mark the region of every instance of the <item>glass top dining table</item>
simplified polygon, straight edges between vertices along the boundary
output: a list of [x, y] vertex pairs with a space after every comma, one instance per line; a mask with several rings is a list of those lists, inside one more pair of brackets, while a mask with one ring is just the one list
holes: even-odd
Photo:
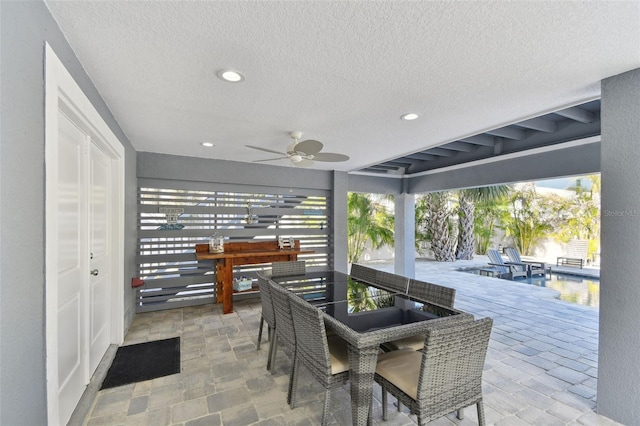
[[348, 342], [349, 350], [349, 360], [351, 389], [352, 419], [354, 425], [367, 425], [373, 393], [373, 380], [380, 344], [393, 340], [424, 334], [427, 330], [442, 327], [447, 327], [458, 321], [472, 320], [473, 316], [458, 310], [437, 305], [415, 298], [408, 294], [391, 291], [375, 284], [361, 282], [346, 274], [335, 271], [316, 271], [302, 275], [270, 278], [271, 280], [312, 304], [323, 312], [326, 326]]

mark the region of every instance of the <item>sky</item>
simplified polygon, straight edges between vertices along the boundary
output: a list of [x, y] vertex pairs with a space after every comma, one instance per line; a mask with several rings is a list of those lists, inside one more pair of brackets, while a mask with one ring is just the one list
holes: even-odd
[[575, 176], [571, 177], [545, 180], [535, 181], [536, 186], [546, 188], [562, 189], [566, 189], [576, 186], [576, 180], [580, 179], [582, 187], [587, 190], [591, 188], [591, 183], [586, 176]]

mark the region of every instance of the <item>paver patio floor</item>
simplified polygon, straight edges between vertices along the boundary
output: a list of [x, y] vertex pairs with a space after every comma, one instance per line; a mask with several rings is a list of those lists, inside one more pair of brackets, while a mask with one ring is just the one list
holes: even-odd
[[[208, 305], [141, 314], [136, 315], [124, 344], [181, 336], [182, 372], [175, 375], [97, 392], [81, 422], [86, 425], [117, 424], [154, 425], [315, 425], [320, 423], [323, 395], [321, 388], [303, 368], [299, 380], [299, 406], [292, 411], [285, 402], [291, 358], [279, 349], [275, 374], [266, 371], [267, 343], [256, 352], [257, 332], [260, 314], [260, 301], [237, 301], [234, 314], [222, 315], [220, 305]], [[555, 299], [555, 291], [530, 285], [455, 271], [459, 268], [486, 264], [486, 258], [478, 257], [475, 261], [442, 262], [416, 261], [416, 278], [456, 288], [456, 307], [480, 317], [491, 316], [494, 322], [483, 378], [483, 387], [487, 425], [613, 425], [618, 424], [595, 413], [597, 380], [598, 310]], [[350, 401], [347, 386], [332, 393], [331, 424], [350, 425]], [[374, 424], [411, 425], [416, 423], [416, 417], [390, 407], [388, 422], [382, 422], [379, 387], [374, 392]], [[464, 420], [457, 420], [453, 414], [429, 423], [435, 425], [477, 425], [475, 408], [466, 408]], [[393, 271], [393, 263], [374, 262], [367, 265], [382, 270]]]

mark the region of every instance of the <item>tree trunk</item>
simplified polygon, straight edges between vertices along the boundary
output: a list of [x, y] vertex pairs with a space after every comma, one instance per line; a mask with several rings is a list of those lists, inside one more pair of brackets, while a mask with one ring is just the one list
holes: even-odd
[[450, 234], [450, 212], [447, 205], [448, 199], [448, 192], [434, 193], [428, 195], [428, 202], [430, 214], [429, 217], [429, 225], [431, 237], [431, 247], [436, 261], [455, 261], [454, 244], [454, 240]]
[[464, 196], [460, 196], [459, 201], [459, 225], [458, 242], [455, 255], [456, 259], [465, 260], [472, 260], [475, 249], [474, 226], [474, 214], [475, 206], [473, 201]]

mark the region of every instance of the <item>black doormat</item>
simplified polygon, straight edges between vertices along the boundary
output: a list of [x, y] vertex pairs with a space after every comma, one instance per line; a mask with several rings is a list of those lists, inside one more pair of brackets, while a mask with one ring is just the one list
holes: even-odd
[[167, 339], [119, 347], [112, 363], [102, 384], [101, 389], [105, 389], [179, 373], [180, 369], [180, 337]]

